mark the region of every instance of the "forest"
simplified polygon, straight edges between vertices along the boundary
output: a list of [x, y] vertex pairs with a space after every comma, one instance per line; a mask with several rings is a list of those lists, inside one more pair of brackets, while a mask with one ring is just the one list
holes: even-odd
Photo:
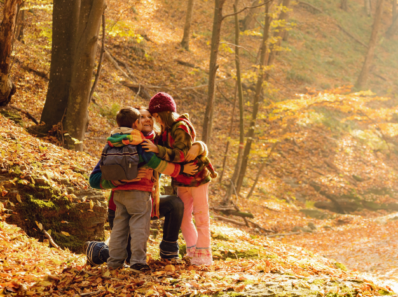
[[[0, 0], [0, 296], [398, 296], [398, 240], [393, 236], [398, 227], [398, 0], [386, 0]], [[121, 204], [121, 195], [150, 195], [145, 239], [140, 241], [130, 223], [121, 236]], [[108, 148], [133, 147], [139, 157], [135, 178], [105, 178], [107, 152]], [[117, 268], [110, 265], [116, 259], [115, 234], [120, 234], [124, 253]], [[140, 115], [127, 125], [121, 124], [120, 118], [126, 110]], [[142, 262], [133, 259], [138, 249], [135, 242], [144, 245]], [[167, 210], [165, 199], [174, 199], [173, 210]], [[178, 131], [190, 137], [183, 147]], [[167, 251], [171, 239], [177, 251]], [[130, 222], [135, 215], [126, 207]], [[104, 249], [109, 252], [106, 260], [101, 258]], [[147, 179], [151, 186], [141, 190]], [[144, 131], [149, 124], [151, 134]]]

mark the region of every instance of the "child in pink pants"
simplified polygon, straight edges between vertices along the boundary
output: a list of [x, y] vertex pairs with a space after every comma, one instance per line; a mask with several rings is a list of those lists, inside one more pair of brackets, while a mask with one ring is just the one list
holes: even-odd
[[[195, 176], [189, 176], [181, 174], [172, 179], [172, 186], [177, 188], [177, 194], [184, 203], [184, 214], [182, 222], [181, 229], [187, 245], [187, 255], [192, 258], [191, 263], [195, 265], [211, 265], [212, 261], [208, 196], [208, 187], [211, 179], [218, 176], [207, 156], [207, 150], [206, 145], [202, 142], [202, 149], [195, 155], [187, 154], [194, 141], [195, 143], [196, 132], [187, 114], [179, 115], [176, 111], [176, 106], [173, 98], [168, 93], [157, 93], [150, 101], [148, 109], [157, 123], [161, 125], [162, 131], [159, 142], [159, 145], [155, 145], [151, 142], [146, 142], [143, 146], [147, 151], [151, 151], [156, 153], [158, 157], [167, 161], [177, 163], [186, 163], [191, 161], [198, 166], [198, 170]], [[192, 220], [192, 213], [195, 219], [195, 226]]]

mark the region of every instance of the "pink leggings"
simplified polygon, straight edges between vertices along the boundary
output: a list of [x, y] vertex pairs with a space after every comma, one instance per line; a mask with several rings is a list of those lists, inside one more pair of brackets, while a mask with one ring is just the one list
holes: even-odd
[[[198, 187], [177, 187], [177, 194], [184, 203], [184, 214], [181, 226], [182, 233], [186, 242], [187, 248], [187, 255], [192, 258], [191, 263], [197, 265], [211, 265], [212, 262], [210, 231], [210, 223], [208, 197], [208, 190], [209, 182]], [[192, 213], [195, 219], [195, 225], [192, 220]]]

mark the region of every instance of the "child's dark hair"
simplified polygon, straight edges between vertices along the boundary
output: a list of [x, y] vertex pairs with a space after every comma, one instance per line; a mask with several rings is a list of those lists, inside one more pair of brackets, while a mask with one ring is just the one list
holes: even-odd
[[125, 107], [121, 109], [120, 109], [117, 114], [116, 116], [116, 120], [119, 127], [125, 127], [132, 128], [133, 124], [137, 121], [136, 120], [141, 118], [141, 115], [138, 109], [130, 107]]

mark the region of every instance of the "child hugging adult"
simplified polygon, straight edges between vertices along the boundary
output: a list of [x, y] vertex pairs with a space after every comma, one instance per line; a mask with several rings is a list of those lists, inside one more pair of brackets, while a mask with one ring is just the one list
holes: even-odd
[[[208, 196], [208, 186], [212, 178], [216, 178], [217, 174], [214, 169], [205, 153], [195, 158], [194, 163], [199, 167], [197, 172], [194, 176], [180, 175], [172, 179], [172, 186], [177, 188], [177, 194], [184, 203], [184, 213], [181, 228], [187, 247], [187, 256], [192, 258], [191, 263], [195, 265], [211, 265], [212, 261]], [[185, 164], [191, 160], [189, 152], [193, 142], [195, 141], [196, 133], [192, 124], [189, 120], [188, 114], [178, 115], [175, 102], [171, 95], [162, 92], [155, 95], [150, 101], [148, 110], [160, 125], [162, 130], [158, 145], [146, 140], [142, 145], [145, 150], [156, 153], [158, 157], [169, 162]], [[192, 220], [192, 213], [195, 218], [196, 228]]]

